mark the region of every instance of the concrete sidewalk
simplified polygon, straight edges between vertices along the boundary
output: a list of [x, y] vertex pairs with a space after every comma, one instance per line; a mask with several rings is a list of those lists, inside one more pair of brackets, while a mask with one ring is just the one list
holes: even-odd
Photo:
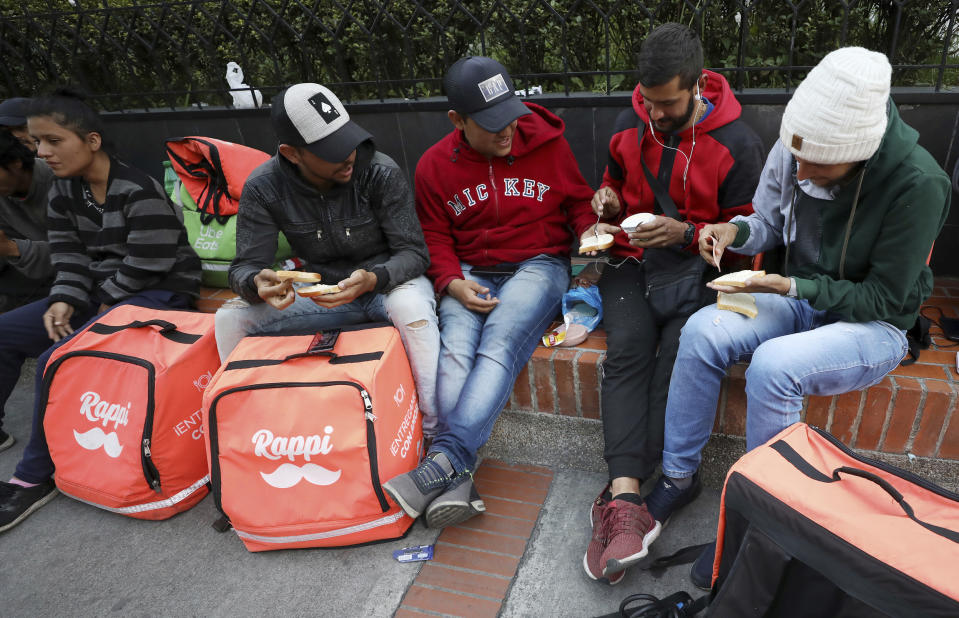
[[[0, 537], [0, 596], [3, 616], [141, 615], [158, 616], [250, 616], [255, 615], [392, 616], [403, 603], [402, 615], [479, 615], [472, 612], [411, 607], [420, 601], [404, 598], [424, 563], [400, 564], [391, 559], [393, 549], [436, 542], [439, 532], [415, 523], [406, 539], [364, 547], [330, 550], [320, 549], [249, 553], [232, 532], [219, 534], [209, 526], [218, 516], [210, 496], [193, 509], [166, 521], [152, 522], [122, 517], [61, 496]], [[589, 580], [583, 571], [582, 558], [590, 536], [588, 508], [605, 481], [604, 474], [555, 468], [535, 523], [516, 570], [508, 580], [498, 612], [500, 616], [596, 616], [614, 611], [625, 596], [639, 591], [661, 596], [683, 589], [695, 597], [699, 594], [688, 581], [688, 567], [676, 567], [655, 575], [633, 568], [619, 585], [612, 587]], [[675, 516], [650, 553], [663, 556], [684, 545], [705, 542], [714, 536], [720, 492], [708, 488], [694, 504]], [[26, 371], [8, 404], [4, 427], [18, 439], [16, 446], [0, 454], [0, 477], [9, 478], [28, 438], [32, 405], [32, 375]], [[442, 537], [437, 545], [445, 555], [475, 555], [458, 545], [456, 533]], [[483, 577], [469, 562], [446, 567], [466, 580]], [[441, 584], [418, 583], [429, 595], [451, 597]], [[505, 487], [511, 484], [506, 465], [500, 472]], [[487, 549], [493, 559], [500, 555], [495, 548]]]

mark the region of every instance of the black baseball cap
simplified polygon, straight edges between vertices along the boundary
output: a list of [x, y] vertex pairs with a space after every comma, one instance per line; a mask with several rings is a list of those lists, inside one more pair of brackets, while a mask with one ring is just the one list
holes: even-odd
[[304, 148], [325, 161], [334, 163], [345, 161], [362, 142], [373, 138], [369, 133], [351, 121], [348, 113], [338, 98], [326, 87], [313, 83], [299, 83], [284, 89], [272, 99], [271, 118], [275, 132], [280, 143]]
[[482, 128], [493, 133], [497, 133], [518, 118], [531, 112], [515, 94], [513, 82], [504, 66], [491, 58], [479, 56], [469, 56], [459, 60], [450, 67], [444, 78], [444, 86], [449, 102], [454, 110], [471, 118]]
[[7, 99], [0, 104], [0, 126], [7, 126], [18, 127], [27, 124], [27, 110], [32, 99], [20, 97]]

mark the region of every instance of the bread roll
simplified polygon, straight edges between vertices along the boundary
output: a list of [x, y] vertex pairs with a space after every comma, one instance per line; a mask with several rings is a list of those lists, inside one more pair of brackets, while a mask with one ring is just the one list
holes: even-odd
[[589, 236], [580, 240], [579, 254], [583, 254], [592, 251], [598, 251], [606, 249], [613, 245], [615, 241], [613, 234], [600, 234], [597, 236]]
[[317, 284], [310, 286], [297, 288], [296, 291], [299, 295], [306, 297], [311, 297], [330, 294], [334, 294], [342, 291], [338, 285]]
[[655, 214], [644, 212], [632, 215], [623, 220], [620, 226], [623, 231], [627, 233], [635, 232], [638, 227], [655, 220]]
[[278, 278], [282, 281], [290, 280], [295, 282], [308, 283], [317, 283], [321, 281], [321, 275], [317, 273], [298, 271], [278, 270], [280, 271], [275, 271]]
[[745, 287], [746, 281], [754, 277], [764, 276], [766, 274], [764, 270], [755, 271], [751, 270], [744, 270], [723, 275], [713, 280], [712, 284], [721, 285], [732, 287]]
[[717, 308], [736, 312], [751, 318], [755, 318], [758, 314], [758, 310], [753, 295], [746, 293], [730, 293], [718, 292], [717, 303]]

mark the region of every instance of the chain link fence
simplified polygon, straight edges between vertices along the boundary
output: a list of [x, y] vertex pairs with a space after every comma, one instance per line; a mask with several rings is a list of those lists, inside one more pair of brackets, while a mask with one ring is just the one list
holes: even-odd
[[[465, 54], [494, 56], [510, 69], [519, 88], [540, 87], [544, 93], [607, 93], [632, 90], [636, 83], [635, 60], [644, 37], [659, 24], [675, 20], [697, 29], [703, 40], [708, 67], [724, 73], [737, 91], [766, 88], [789, 93], [828, 50], [847, 45], [859, 45], [887, 53], [894, 67], [894, 86], [919, 88], [934, 93], [952, 91], [959, 81], [959, 42], [956, 35], [959, 0], [646, 0], [430, 0], [184, 0], [162, 1], [120, 0], [0, 0], [0, 98], [32, 95], [64, 83], [82, 88], [105, 110], [140, 110], [233, 105], [234, 101], [266, 100], [286, 85], [304, 81], [325, 83], [346, 100], [416, 100], [440, 95], [444, 69]], [[236, 72], [227, 80], [229, 61], [242, 67], [243, 81]]]

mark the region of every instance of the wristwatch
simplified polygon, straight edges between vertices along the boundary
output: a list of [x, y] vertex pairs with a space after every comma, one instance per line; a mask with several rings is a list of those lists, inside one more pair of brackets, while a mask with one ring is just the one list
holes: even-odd
[[687, 228], [684, 235], [684, 244], [687, 246], [693, 243], [694, 236], [695, 238], [696, 227], [693, 223], [686, 221]]
[[798, 298], [797, 284], [795, 278], [790, 277], [790, 287], [786, 294], [787, 297], [792, 298]]

